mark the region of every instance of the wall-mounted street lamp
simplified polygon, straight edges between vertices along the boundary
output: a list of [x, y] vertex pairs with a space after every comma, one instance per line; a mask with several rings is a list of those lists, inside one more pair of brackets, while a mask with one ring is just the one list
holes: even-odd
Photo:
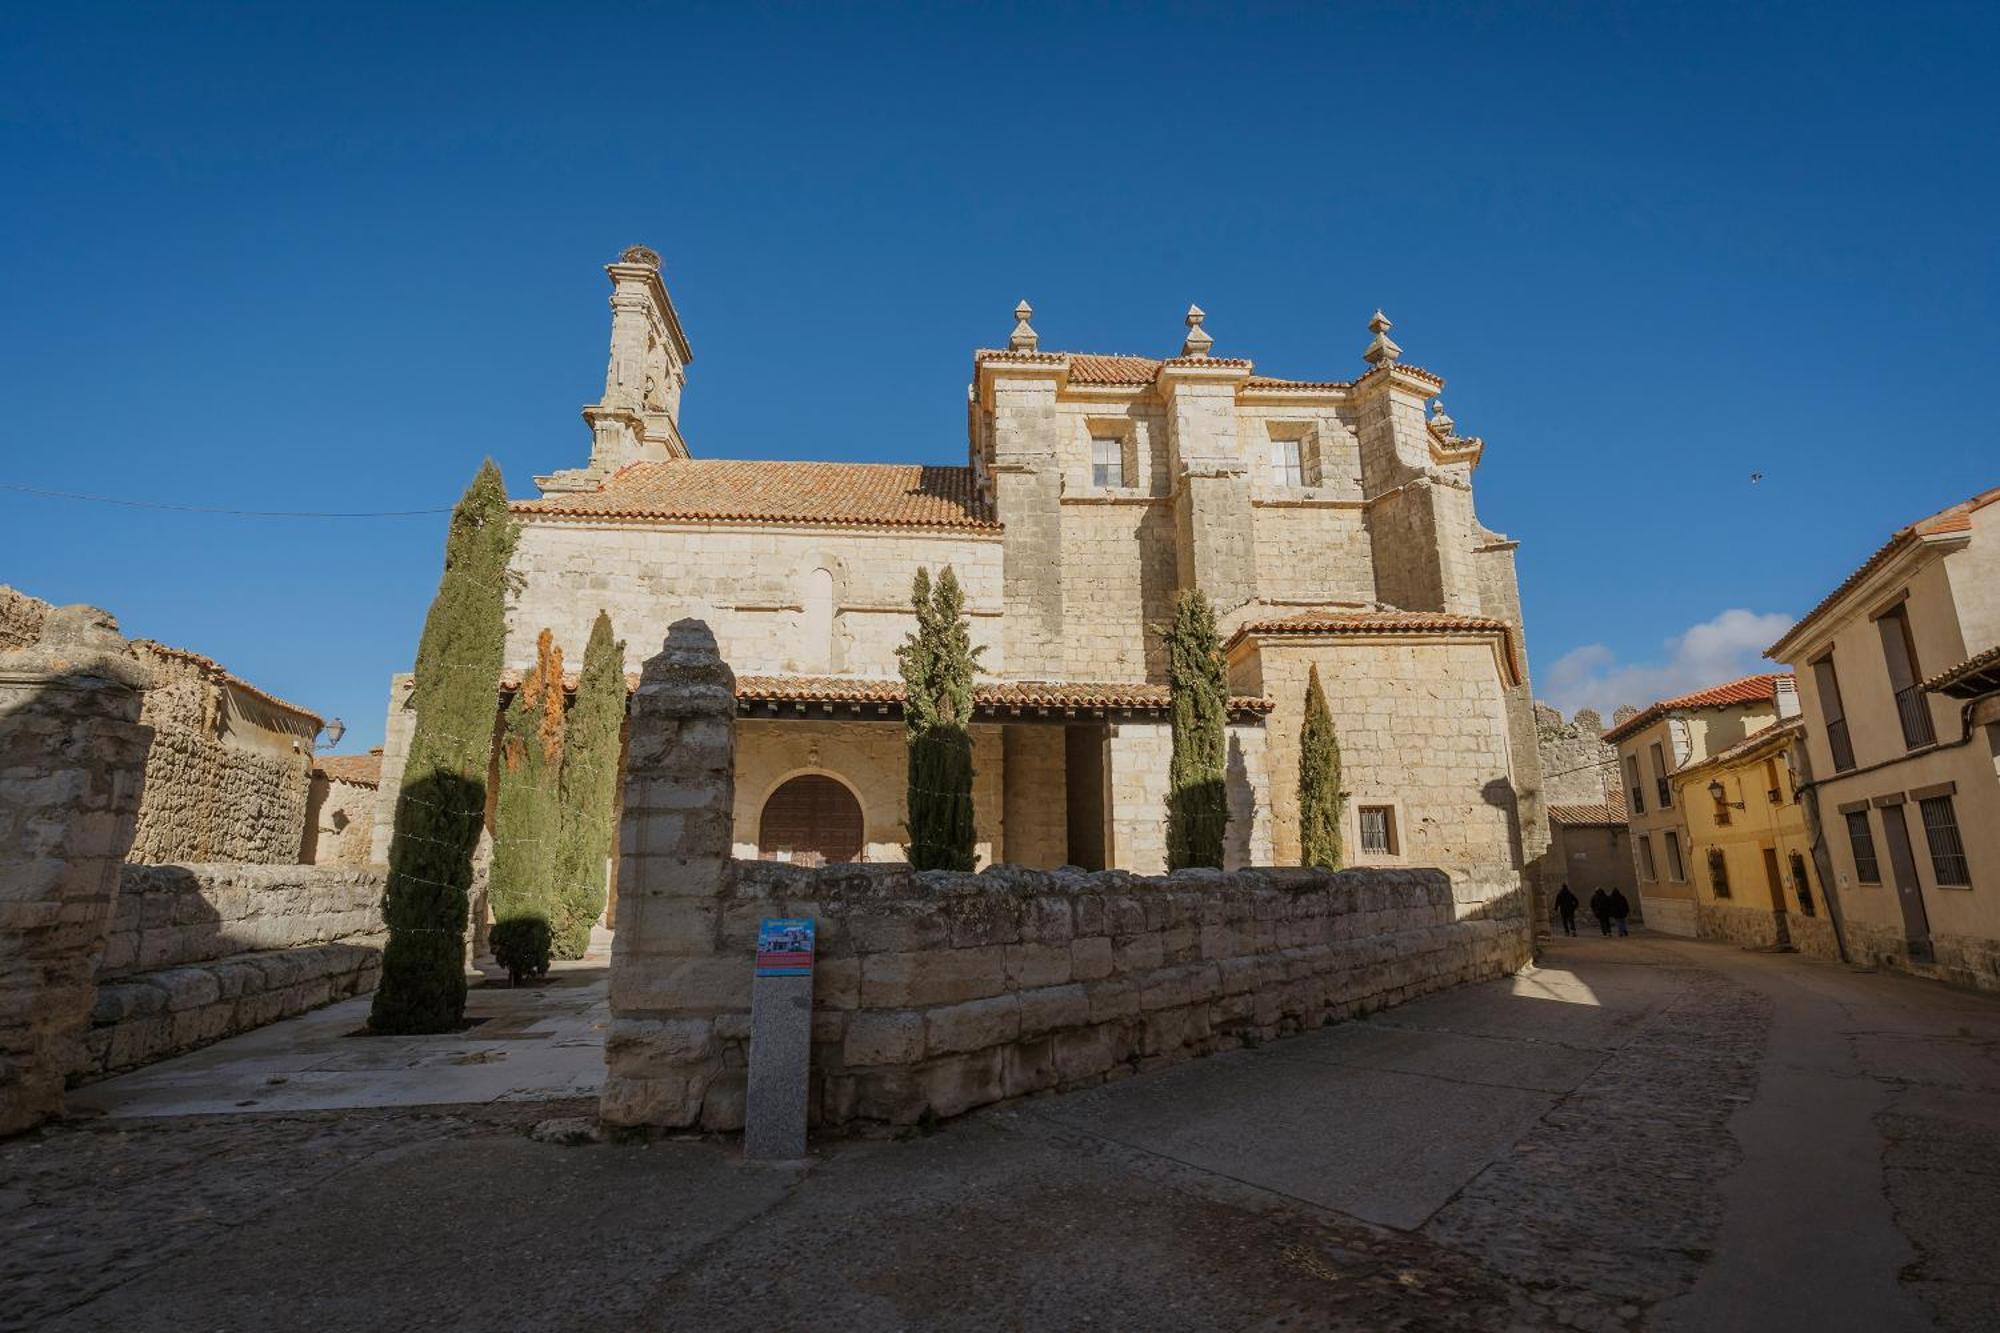
[[337, 747], [346, 730], [344, 722], [340, 718], [336, 717], [323, 727], [329, 749]]
[[1708, 791], [1715, 804], [1720, 807], [1731, 807], [1743, 811], [1746, 807], [1743, 802], [1731, 802], [1726, 799], [1726, 789], [1719, 779], [1709, 783]]

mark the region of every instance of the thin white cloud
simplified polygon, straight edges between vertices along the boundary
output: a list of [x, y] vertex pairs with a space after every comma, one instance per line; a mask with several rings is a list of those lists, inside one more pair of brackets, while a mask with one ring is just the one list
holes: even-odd
[[1654, 702], [1742, 676], [1777, 669], [1760, 654], [1793, 624], [1792, 617], [1779, 613], [1759, 613], [1732, 608], [1665, 641], [1662, 661], [1626, 663], [1602, 642], [1580, 646], [1555, 661], [1539, 681], [1538, 694], [1569, 716], [1580, 707], [1595, 708], [1608, 723], [1617, 706], [1628, 704], [1641, 709]]

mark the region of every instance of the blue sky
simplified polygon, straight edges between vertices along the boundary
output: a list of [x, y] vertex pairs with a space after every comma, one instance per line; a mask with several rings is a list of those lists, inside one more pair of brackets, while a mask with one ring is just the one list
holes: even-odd
[[[993, 7], [989, 9], [351, 6], [16, 6], [0, 41], [0, 483], [240, 509], [400, 510], [449, 505], [486, 453], [524, 496], [534, 473], [583, 462], [588, 438], [576, 410], [601, 388], [608, 314], [600, 265], [633, 242], [657, 247], [696, 353], [682, 425], [702, 456], [960, 461], [970, 349], [1004, 338], [1024, 294], [1047, 347], [1170, 354], [1191, 300], [1206, 308], [1217, 351], [1296, 377], [1352, 376], [1379, 304], [1411, 361], [1442, 373], [1459, 428], [1489, 441], [1477, 489], [1482, 520], [1516, 537], [1538, 691], [1572, 706], [1689, 687], [1735, 671], [1900, 524], [1999, 481], [1986, 401], [2000, 367], [1995, 301], [1997, 20], [1991, 7], [1667, 6]], [[270, 520], [122, 509], [0, 491], [0, 582], [113, 609], [127, 630], [205, 651], [268, 689], [350, 723], [349, 750], [380, 741], [387, 674], [407, 665], [439, 565], [441, 518]]]

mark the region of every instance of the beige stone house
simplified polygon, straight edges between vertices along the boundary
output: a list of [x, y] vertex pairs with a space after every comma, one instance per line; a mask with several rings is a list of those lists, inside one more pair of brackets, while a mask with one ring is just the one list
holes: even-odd
[[[896, 648], [911, 628], [910, 587], [917, 569], [952, 567], [965, 589], [973, 637], [983, 647], [974, 732], [979, 861], [1161, 870], [1169, 739], [1161, 627], [1180, 588], [1201, 588], [1218, 608], [1232, 687], [1228, 741], [1231, 864], [1295, 863], [1299, 853], [1295, 791], [1306, 672], [1317, 663], [1332, 701], [1345, 763], [1347, 844], [1356, 863], [1448, 866], [1493, 894], [1519, 891], [1521, 866], [1543, 849], [1545, 830], [1512, 541], [1478, 523], [1471, 480], [1484, 448], [1432, 405], [1443, 380], [1405, 363], [1378, 313], [1357, 374], [1279, 378], [1216, 351], [1202, 311], [1190, 309], [1178, 348], [1159, 358], [1045, 350], [1022, 303], [1005, 347], [972, 353], [963, 458], [939, 465], [750, 461], [694, 457], [677, 421], [692, 352], [652, 251], [634, 247], [611, 266], [611, 354], [602, 400], [583, 411], [593, 436], [587, 465], [537, 478], [539, 497], [514, 504], [521, 527], [507, 649], [509, 671], [528, 668], [543, 627], [575, 658], [599, 609], [610, 612], [635, 672], [682, 616], [707, 621], [739, 681], [736, 854], [810, 861], [901, 858], [905, 772]], [[409, 723], [393, 698], [384, 784], [392, 789]]]
[[1807, 815], [1816, 821], [1822, 874], [1831, 882], [1848, 956], [2000, 990], [2000, 685], [1992, 666], [2000, 635], [2000, 486], [1900, 529], [1766, 652], [1797, 670], [1804, 711]]
[[319, 756], [313, 763], [305, 819], [305, 837], [301, 858], [302, 864], [359, 866], [370, 864], [376, 807], [379, 799], [381, 755], [380, 749], [364, 754]]
[[1692, 938], [1700, 933], [1689, 823], [1674, 790], [1675, 771], [1702, 762], [1797, 710], [1790, 677], [1761, 673], [1654, 703], [1604, 732], [1604, 740], [1616, 747], [1642, 912], [1649, 928]]

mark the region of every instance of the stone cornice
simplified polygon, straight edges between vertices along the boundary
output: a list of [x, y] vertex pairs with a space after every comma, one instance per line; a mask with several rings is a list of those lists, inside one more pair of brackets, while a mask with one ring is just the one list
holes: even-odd
[[614, 290], [621, 281], [638, 281], [644, 283], [662, 313], [677, 354], [683, 364], [691, 364], [693, 358], [691, 349], [671, 298], [664, 285], [660, 270], [655, 264], [622, 260], [604, 266], [614, 283]]

